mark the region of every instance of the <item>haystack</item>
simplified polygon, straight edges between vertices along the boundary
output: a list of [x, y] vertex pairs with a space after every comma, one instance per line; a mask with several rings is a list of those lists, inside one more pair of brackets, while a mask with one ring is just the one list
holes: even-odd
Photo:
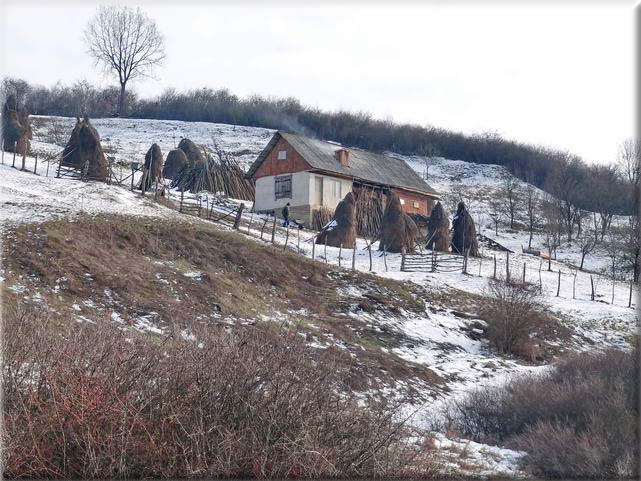
[[448, 251], [450, 244], [450, 236], [449, 232], [450, 228], [450, 223], [446, 213], [441, 203], [439, 201], [434, 207], [428, 220], [428, 232], [427, 234], [428, 242], [425, 248], [438, 251]]
[[63, 166], [80, 170], [82, 174], [83, 178], [100, 181], [106, 181], [109, 176], [109, 165], [101, 146], [100, 141], [100, 136], [96, 130], [90, 123], [89, 118], [85, 116], [82, 120], [77, 118], [77, 122], [64, 149], [61, 164]]
[[162, 174], [165, 179], [174, 179], [184, 168], [188, 167], [189, 163], [188, 159], [185, 154], [183, 150], [179, 149], [174, 149], [169, 152], [163, 167]]
[[213, 149], [199, 147], [187, 139], [183, 139], [179, 145], [184, 151], [189, 161], [189, 165], [174, 176], [171, 187], [183, 191], [189, 191], [193, 193], [204, 191], [215, 193], [221, 193], [232, 198], [246, 200], [254, 200], [255, 188], [253, 180], [245, 178], [245, 173], [235, 159], [226, 152], [219, 148], [215, 141]]
[[178, 145], [178, 149], [181, 149], [185, 154], [190, 164], [201, 163], [205, 163], [205, 157], [201, 148], [189, 139], [183, 138]]
[[355, 247], [356, 239], [356, 227], [355, 210], [356, 198], [353, 192], [349, 192], [344, 199], [340, 201], [335, 210], [333, 218], [331, 222], [321, 230], [316, 240], [317, 244], [326, 244], [330, 246], [347, 248], [351, 249]]
[[420, 235], [419, 231], [416, 225], [409, 215], [403, 212], [399, 197], [395, 193], [390, 194], [386, 209], [381, 224], [379, 250], [385, 250], [388, 252], [413, 252]]
[[32, 130], [30, 124], [29, 115], [25, 109], [18, 106], [14, 96], [9, 96], [6, 101], [2, 113], [2, 128], [3, 150], [10, 152], [15, 152], [22, 155], [26, 155], [30, 147], [30, 140], [32, 137]]
[[154, 143], [145, 155], [144, 169], [143, 180], [142, 178], [138, 188], [141, 190], [148, 191], [154, 186], [157, 181], [160, 182], [162, 178], [163, 166], [163, 158], [162, 153], [158, 144]]
[[476, 231], [474, 222], [465, 205], [463, 202], [459, 202], [456, 214], [453, 220], [453, 234], [451, 243], [452, 251], [461, 254], [468, 253], [469, 256], [477, 257], [479, 254], [478, 243], [476, 235]]

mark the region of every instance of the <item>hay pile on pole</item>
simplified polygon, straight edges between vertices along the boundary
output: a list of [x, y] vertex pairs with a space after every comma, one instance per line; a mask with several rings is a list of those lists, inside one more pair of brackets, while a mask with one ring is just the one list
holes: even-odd
[[384, 210], [381, 191], [376, 191], [372, 188], [364, 186], [360, 186], [356, 192], [356, 227], [358, 235], [365, 237], [376, 237], [380, 231], [383, 214]]
[[32, 131], [28, 112], [22, 107], [18, 106], [16, 99], [12, 94], [7, 98], [3, 107], [2, 116], [2, 131], [3, 147], [4, 151], [13, 152], [15, 146], [15, 153], [25, 155], [28, 153], [30, 146], [30, 140], [32, 137]]
[[332, 220], [332, 212], [324, 206], [318, 207], [320, 208], [312, 210], [312, 224], [311, 228], [316, 231], [319, 231]]
[[334, 216], [330, 223], [323, 228], [316, 239], [316, 244], [325, 244], [330, 246], [348, 248], [353, 249], [356, 244], [356, 226], [355, 211], [356, 197], [353, 192], [348, 192], [344, 199], [340, 201], [335, 210]]
[[208, 191], [216, 194], [221, 193], [232, 198], [244, 200], [254, 200], [255, 189], [253, 181], [245, 178], [245, 173], [235, 159], [226, 152], [218, 147], [214, 140], [214, 149], [202, 149], [186, 138], [179, 143], [179, 148], [184, 151], [188, 161], [188, 165], [174, 176], [171, 186], [180, 190], [195, 193], [203, 191]]
[[456, 214], [453, 220], [453, 234], [451, 243], [452, 251], [461, 254], [467, 254], [476, 258], [479, 254], [478, 243], [476, 235], [476, 231], [474, 222], [465, 205], [463, 202], [459, 202]]
[[109, 174], [109, 165], [101, 146], [100, 141], [100, 136], [96, 130], [90, 123], [89, 119], [86, 115], [81, 121], [78, 117], [77, 122], [63, 151], [61, 165], [67, 167], [80, 170], [82, 178], [99, 181], [107, 181]]
[[179, 149], [174, 149], [169, 152], [165, 161], [162, 172], [162, 176], [166, 179], [173, 179], [184, 169], [189, 166], [189, 161], [185, 154], [183, 150]]
[[450, 223], [446, 213], [442, 205], [439, 200], [432, 210], [430, 218], [428, 220], [428, 232], [427, 236], [428, 240], [426, 247], [428, 249], [447, 252], [450, 246], [450, 236], [449, 232], [450, 228]]
[[388, 252], [413, 252], [420, 235], [419, 231], [415, 223], [407, 213], [403, 212], [399, 197], [395, 194], [391, 192], [384, 215], [381, 222], [379, 249]]
[[145, 156], [144, 169], [144, 173], [138, 188], [143, 191], [147, 191], [154, 187], [155, 183], [161, 181], [163, 172], [163, 158], [161, 150], [158, 144], [154, 143], [147, 152]]

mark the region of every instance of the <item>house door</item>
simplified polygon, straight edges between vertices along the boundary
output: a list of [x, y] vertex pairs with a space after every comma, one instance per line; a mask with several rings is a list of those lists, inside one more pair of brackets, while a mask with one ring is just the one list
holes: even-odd
[[323, 205], [323, 177], [317, 176], [315, 176], [314, 202], [315, 205]]

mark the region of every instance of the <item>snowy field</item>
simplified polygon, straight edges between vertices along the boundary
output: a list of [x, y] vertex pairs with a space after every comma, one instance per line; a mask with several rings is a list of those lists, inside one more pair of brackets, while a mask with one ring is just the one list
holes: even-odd
[[[630, 288], [628, 282], [613, 282], [605, 275], [593, 274], [597, 296], [595, 302], [590, 299], [590, 275], [572, 268], [579, 262], [577, 249], [569, 245], [560, 249], [550, 273], [540, 258], [521, 253], [521, 245], [527, 245], [527, 232], [507, 232], [500, 228], [497, 240], [514, 251], [510, 256], [510, 272], [513, 277], [521, 279], [525, 265], [526, 281], [542, 285], [545, 305], [573, 332], [566, 349], [585, 350], [613, 346], [626, 347], [637, 326], [635, 309], [628, 307]], [[56, 153], [62, 150], [51, 131], [52, 126], [64, 126], [70, 132], [76, 119], [54, 118], [39, 118], [34, 133], [33, 150], [39, 152], [40, 160], [34, 175], [35, 158], [27, 157], [25, 167], [30, 173], [11, 168], [12, 156], [5, 153], [4, 165], [0, 165], [0, 232], [12, 225], [61, 217], [71, 218], [81, 212], [121, 214], [185, 219], [183, 215], [123, 187], [55, 178], [55, 168], [42, 161], [44, 152]], [[425, 299], [427, 309], [423, 316], [405, 316], [403, 320], [383, 318], [379, 315], [362, 312], [352, 314], [360, 322], [400, 332], [411, 341], [393, 350], [395, 354], [408, 361], [428, 366], [447, 380], [450, 394], [426, 402], [418, 408], [417, 420], [443, 405], [449, 396], [459, 395], [473, 388], [503, 381], [510, 376], [526, 372], [544, 372], [546, 365], [527, 365], [516, 359], [497, 356], [488, 349], [487, 342], [467, 335], [471, 322], [484, 322], [460, 316], [441, 302]], [[101, 135], [104, 150], [116, 161], [123, 164], [133, 161], [141, 162], [150, 144], [157, 141], [165, 155], [184, 136], [198, 143], [213, 145], [212, 135], [221, 147], [233, 155], [247, 167], [267, 143], [273, 130], [216, 124], [124, 119], [99, 119], [92, 122]], [[497, 260], [497, 275], [505, 276], [507, 260], [505, 253], [483, 249], [481, 259], [470, 259], [467, 273], [400, 272], [401, 256], [396, 254], [381, 255], [373, 244], [372, 272], [379, 276], [422, 285], [435, 294], [450, 288], [476, 294], [482, 293], [493, 273], [495, 256]], [[500, 180], [509, 174], [500, 166], [478, 165], [444, 159], [436, 159], [431, 162], [428, 182], [446, 197], [461, 193], [461, 186], [481, 192], [470, 205], [471, 214], [479, 221], [479, 229], [493, 238], [493, 224], [484, 215], [488, 208], [488, 199], [498, 191]], [[356, 251], [343, 249], [339, 260], [339, 249], [319, 246], [312, 250], [310, 231], [287, 231], [279, 228], [276, 235], [276, 244], [320, 261], [350, 269], [353, 255], [356, 270], [370, 272], [370, 260], [366, 239], [358, 239]], [[520, 453], [449, 439], [439, 435], [438, 444], [445, 449], [465, 443], [485, 467], [484, 475], [514, 475]], [[245, 212], [240, 232], [256, 242], [269, 242], [270, 234], [260, 241], [260, 230], [266, 217]], [[597, 271], [608, 264], [604, 254], [597, 253], [586, 258], [586, 266]], [[422, 158], [412, 157], [404, 159], [422, 175], [426, 166]], [[332, 339], [318, 339], [313, 346], [320, 348]], [[542, 247], [541, 238], [535, 235], [533, 247]], [[561, 287], [557, 297], [559, 270], [561, 274]], [[153, 331], [157, 327], [145, 325], [145, 329]], [[191, 222], [208, 222], [190, 217]], [[445, 206], [449, 211], [451, 201], [445, 201]], [[16, 166], [21, 167], [21, 159], [16, 159]], [[301, 313], [289, 313], [293, 318]]]

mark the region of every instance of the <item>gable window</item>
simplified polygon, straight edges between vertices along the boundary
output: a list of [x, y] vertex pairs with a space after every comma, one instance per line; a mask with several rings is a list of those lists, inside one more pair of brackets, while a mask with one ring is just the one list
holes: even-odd
[[419, 201], [413, 201], [413, 206], [415, 209], [419, 209], [420, 207], [420, 205]]
[[341, 182], [336, 180], [332, 180], [332, 194], [334, 198], [340, 198], [341, 196]]
[[278, 160], [286, 160], [287, 156], [287, 154], [286, 150], [279, 150], [277, 156]]
[[292, 176], [290, 173], [289, 175], [275, 176], [275, 199], [287, 198], [292, 199]]

